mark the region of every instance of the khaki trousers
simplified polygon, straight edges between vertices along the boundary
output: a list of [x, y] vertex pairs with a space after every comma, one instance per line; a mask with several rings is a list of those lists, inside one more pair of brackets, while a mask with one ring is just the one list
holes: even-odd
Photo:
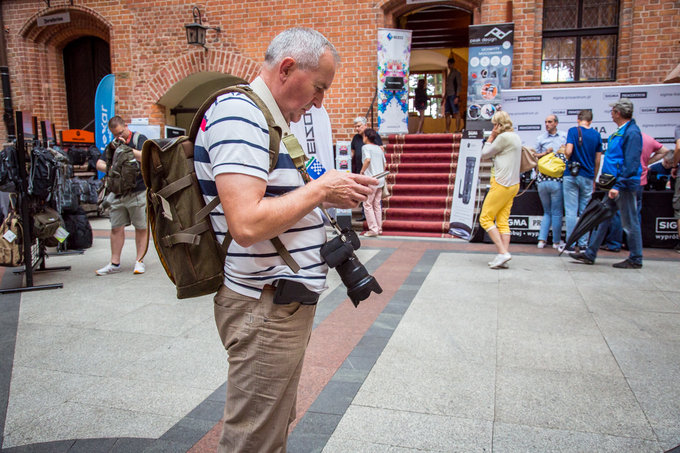
[[227, 392], [222, 432], [217, 451], [221, 453], [252, 453], [285, 452], [289, 425], [295, 418], [295, 409], [297, 390], [305, 352], [311, 333], [316, 305], [303, 305], [296, 302], [286, 305], [273, 305], [274, 289], [265, 288], [259, 300], [238, 294], [223, 285], [214, 298], [215, 318], [220, 337], [228, 353], [228, 369]]

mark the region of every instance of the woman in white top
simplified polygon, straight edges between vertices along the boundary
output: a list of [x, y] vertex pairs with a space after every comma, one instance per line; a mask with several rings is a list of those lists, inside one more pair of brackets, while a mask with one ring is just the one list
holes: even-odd
[[521, 139], [514, 131], [511, 119], [505, 111], [498, 111], [492, 118], [493, 129], [482, 150], [482, 159], [493, 159], [491, 187], [484, 201], [480, 217], [480, 224], [486, 231], [496, 246], [498, 254], [488, 265], [493, 269], [507, 267], [507, 263], [511, 258], [509, 247], [511, 233], [508, 222], [514, 198], [519, 189], [519, 184], [521, 157]]
[[[386, 163], [385, 157], [381, 147], [375, 144], [378, 134], [373, 128], [366, 128], [363, 133], [364, 144], [362, 148], [362, 158], [363, 164], [360, 173], [369, 176], [374, 176], [384, 171]], [[382, 188], [385, 183], [385, 179], [380, 177], [378, 186], [373, 186], [373, 193], [368, 195], [368, 199], [363, 203], [365, 215], [369, 230], [364, 235], [370, 237], [375, 237], [382, 233], [382, 221], [381, 200]]]

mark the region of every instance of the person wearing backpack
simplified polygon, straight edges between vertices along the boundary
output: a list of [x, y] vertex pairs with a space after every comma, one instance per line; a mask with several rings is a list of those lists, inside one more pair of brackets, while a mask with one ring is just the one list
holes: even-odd
[[[297, 122], [312, 106], [321, 107], [323, 99], [333, 80], [340, 57], [335, 48], [323, 35], [309, 28], [293, 28], [280, 32], [269, 45], [260, 75], [249, 85], [269, 110], [277, 128], [282, 131], [277, 162], [270, 173], [270, 143], [269, 126], [263, 111], [243, 93], [231, 92], [221, 95], [205, 113], [194, 146], [194, 167], [207, 205], [217, 196], [221, 202], [212, 212], [211, 220], [217, 238], [221, 243], [228, 228], [232, 238], [225, 261], [223, 283], [214, 298], [215, 319], [220, 337], [228, 354], [228, 374], [225, 410], [218, 452], [285, 452], [289, 425], [295, 418], [295, 404], [304, 355], [311, 334], [317, 299], [326, 288], [327, 265], [319, 250], [327, 239], [320, 206], [351, 209], [373, 192], [379, 181], [368, 176], [330, 170], [305, 185], [300, 167], [296, 167], [289, 151], [296, 148], [290, 141], [290, 122]], [[289, 268], [270, 241], [277, 236], [301, 268], [296, 272]]]
[[99, 276], [120, 272], [121, 268], [120, 263], [121, 254], [125, 240], [125, 227], [132, 224], [135, 229], [136, 260], [133, 273], [142, 275], [145, 271], [145, 266], [142, 261], [146, 248], [148, 237], [146, 213], [146, 188], [140, 171], [141, 149], [147, 137], [137, 132], [132, 133], [123, 119], [119, 116], [114, 116], [109, 121], [108, 126], [114, 138], [105, 150], [104, 159], [97, 160], [97, 170], [107, 173], [107, 191], [114, 194], [110, 209], [111, 235], [111, 259], [109, 263], [94, 272]]

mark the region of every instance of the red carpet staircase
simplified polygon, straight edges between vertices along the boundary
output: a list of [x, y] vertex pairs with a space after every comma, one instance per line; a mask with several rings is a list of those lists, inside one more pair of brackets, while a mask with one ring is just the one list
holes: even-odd
[[434, 237], [451, 237], [448, 233], [451, 205], [461, 134], [410, 134], [408, 135], [391, 135], [386, 146], [386, 153], [387, 168], [390, 172], [387, 181], [391, 196], [383, 202], [384, 221], [383, 226], [383, 235]]

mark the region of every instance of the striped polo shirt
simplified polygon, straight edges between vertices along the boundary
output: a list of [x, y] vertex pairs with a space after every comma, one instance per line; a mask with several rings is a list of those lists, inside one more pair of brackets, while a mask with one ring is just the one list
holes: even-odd
[[[209, 203], [217, 194], [215, 176], [225, 173], [235, 173], [248, 175], [262, 179], [267, 183], [265, 197], [279, 196], [296, 189], [304, 184], [288, 153], [283, 142], [280, 143], [278, 162], [274, 170], [269, 174], [269, 133], [265, 117], [256, 105], [246, 96], [240, 93], [229, 93], [219, 97], [207, 111], [196, 139], [194, 154], [194, 164], [205, 202]], [[259, 298], [264, 284], [272, 284], [280, 278], [298, 281], [314, 292], [321, 293], [326, 287], [327, 266], [320, 255], [320, 247], [327, 240], [321, 212], [317, 207], [279, 237], [286, 248], [301, 268], [297, 275], [285, 264], [269, 240], [259, 242], [249, 247], [243, 247], [232, 240], [226, 257], [224, 271], [224, 284], [234, 291], [249, 297]], [[290, 130], [266, 84], [259, 77], [250, 85], [269, 108], [274, 119], [286, 135]], [[211, 219], [218, 241], [223, 241], [228, 227], [222, 206], [218, 205], [211, 213]]]

